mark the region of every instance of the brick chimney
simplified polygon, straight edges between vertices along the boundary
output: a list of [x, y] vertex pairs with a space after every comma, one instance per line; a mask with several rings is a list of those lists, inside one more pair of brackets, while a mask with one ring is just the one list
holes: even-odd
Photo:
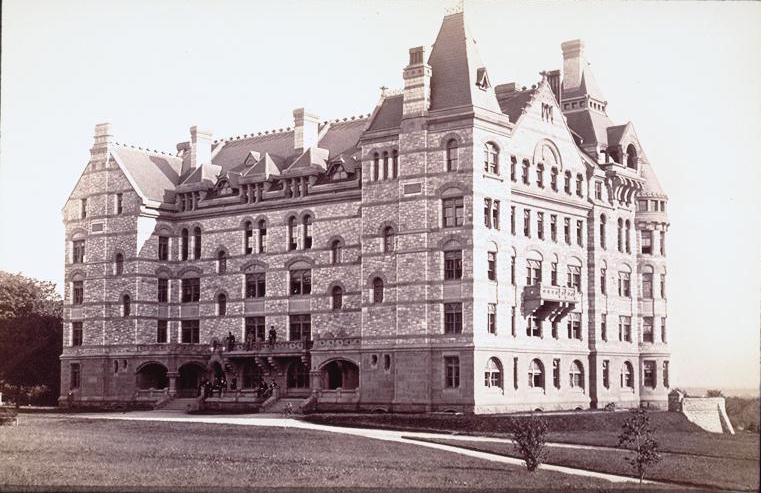
[[93, 157], [103, 157], [107, 151], [108, 145], [113, 142], [113, 136], [110, 123], [100, 123], [95, 126], [94, 140], [90, 151]]
[[197, 125], [190, 128], [191, 139], [190, 144], [190, 168], [194, 169], [203, 164], [207, 164], [211, 163], [212, 135], [211, 131], [200, 129]]
[[422, 46], [409, 49], [409, 64], [404, 70], [403, 74], [404, 82], [403, 105], [403, 118], [421, 116], [430, 109], [431, 97], [431, 82], [432, 70], [431, 66], [426, 63], [427, 50]]
[[553, 70], [546, 73], [547, 80], [550, 87], [555, 96], [557, 102], [559, 105], [562, 101], [560, 84], [561, 86], [560, 70]]
[[295, 151], [300, 153], [306, 149], [318, 146], [318, 134], [319, 116], [311, 113], [307, 113], [304, 108], [298, 108], [293, 111], [294, 123], [294, 142], [293, 146]]
[[563, 80], [562, 84], [564, 91], [572, 90], [580, 87], [583, 73], [586, 63], [584, 56], [584, 44], [582, 40], [577, 39], [564, 42], [561, 45], [563, 57]]

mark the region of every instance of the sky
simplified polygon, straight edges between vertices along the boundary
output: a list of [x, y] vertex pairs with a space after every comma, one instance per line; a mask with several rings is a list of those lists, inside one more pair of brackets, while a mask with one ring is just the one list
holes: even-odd
[[[7, 0], [2, 2], [2, 83], [0, 87], [0, 269], [62, 283], [64, 263], [64, 231], [60, 211], [88, 159], [95, 123], [111, 121], [116, 141], [174, 153], [176, 143], [189, 139], [189, 128], [196, 124], [213, 130], [215, 139], [292, 126], [292, 110], [302, 106], [328, 120], [370, 113], [379, 99], [380, 87], [400, 88], [409, 47], [432, 44], [443, 16], [456, 1], [325, 0], [265, 2], [221, 0], [139, 0], [83, 1]], [[681, 386], [755, 388], [759, 386], [759, 327], [761, 302], [761, 217], [759, 203], [761, 180], [761, 10], [760, 2], [533, 2], [465, 0], [466, 18], [494, 84], [514, 81], [527, 86], [539, 81], [539, 71], [562, 68], [560, 42], [581, 37], [598, 83], [609, 102], [608, 113], [616, 123], [633, 122], [646, 153], [669, 197], [668, 272], [668, 314], [674, 385]]]

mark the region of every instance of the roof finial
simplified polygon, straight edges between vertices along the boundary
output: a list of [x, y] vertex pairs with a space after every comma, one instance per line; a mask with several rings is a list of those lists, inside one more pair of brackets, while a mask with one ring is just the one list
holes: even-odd
[[386, 92], [388, 89], [389, 88], [384, 85], [383, 84], [380, 88], [381, 92], [381, 97], [385, 97], [386, 96]]

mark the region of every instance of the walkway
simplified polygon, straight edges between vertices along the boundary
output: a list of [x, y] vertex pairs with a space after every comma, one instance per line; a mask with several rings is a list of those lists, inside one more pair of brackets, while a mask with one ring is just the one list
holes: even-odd
[[[383, 429], [353, 428], [316, 424], [271, 414], [225, 415], [189, 415], [182, 412], [163, 410], [156, 411], [140, 411], [117, 414], [111, 413], [94, 413], [67, 415], [75, 418], [183, 422], [255, 426], [294, 428], [337, 433], [422, 446], [455, 453], [462, 455], [525, 468], [524, 462], [516, 458], [462, 448], [455, 446], [421, 441], [416, 439], [439, 439], [490, 442], [513, 443], [509, 439], [493, 437], [484, 437], [438, 433], [387, 430]], [[618, 483], [625, 482], [638, 483], [637, 479], [630, 477], [556, 465], [541, 464], [540, 469], [585, 477], [603, 479]], [[550, 447], [585, 449], [596, 449], [599, 447], [580, 445], [552, 443]], [[667, 485], [669, 484], [646, 480], [645, 483], [655, 485]]]

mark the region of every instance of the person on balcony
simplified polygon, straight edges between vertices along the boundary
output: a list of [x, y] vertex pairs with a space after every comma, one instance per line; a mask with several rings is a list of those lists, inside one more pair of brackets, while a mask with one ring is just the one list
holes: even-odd
[[274, 327], [275, 326], [271, 326], [269, 332], [269, 345], [274, 346], [276, 342], [277, 337], [277, 333]]

